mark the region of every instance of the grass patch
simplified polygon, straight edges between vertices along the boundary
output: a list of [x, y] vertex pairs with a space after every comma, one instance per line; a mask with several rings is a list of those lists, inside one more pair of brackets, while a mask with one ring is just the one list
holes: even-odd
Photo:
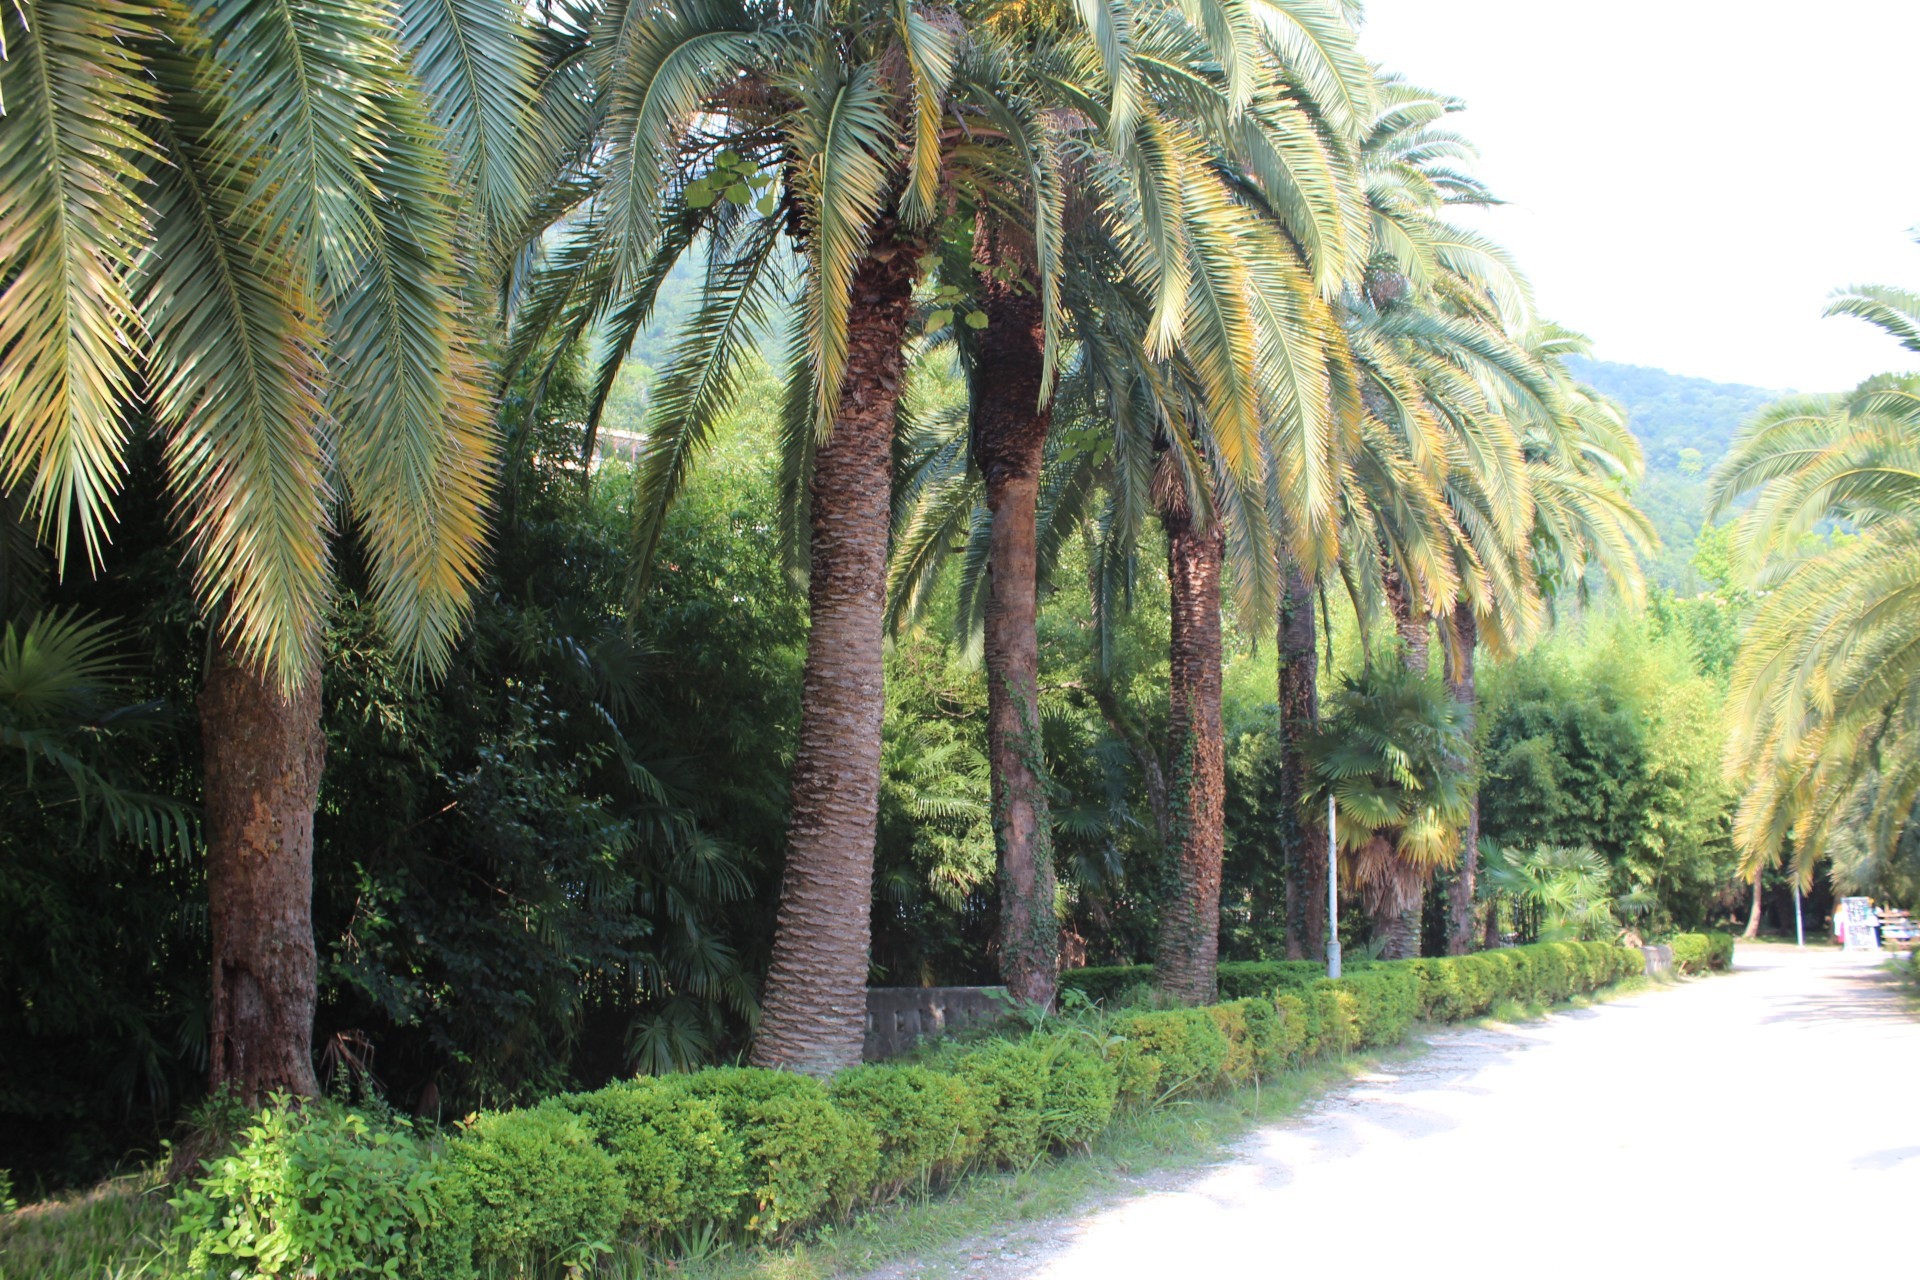
[[0, 1280], [132, 1280], [160, 1274], [173, 1214], [166, 1201], [169, 1193], [157, 1169], [117, 1177], [90, 1188], [23, 1207], [0, 1218]]

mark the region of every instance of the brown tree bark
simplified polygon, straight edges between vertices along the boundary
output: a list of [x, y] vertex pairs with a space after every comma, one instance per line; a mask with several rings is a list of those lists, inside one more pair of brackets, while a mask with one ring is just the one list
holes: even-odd
[[1217, 520], [1198, 530], [1187, 512], [1162, 512], [1169, 543], [1171, 606], [1169, 749], [1174, 775], [1170, 782], [1175, 890], [1162, 909], [1155, 981], [1164, 992], [1184, 1001], [1204, 1004], [1216, 998], [1219, 916], [1224, 838], [1224, 746], [1221, 705], [1222, 657], [1220, 574], [1224, 553], [1224, 534]]
[[1323, 950], [1326, 919], [1325, 828], [1302, 807], [1307, 787], [1307, 766], [1301, 745], [1318, 724], [1316, 625], [1313, 588], [1298, 565], [1289, 560], [1284, 566], [1284, 585], [1277, 618], [1278, 706], [1283, 756], [1280, 779], [1280, 826], [1287, 869], [1287, 908], [1286, 953], [1289, 959], [1317, 958]]
[[1752, 895], [1749, 919], [1742, 936], [1748, 939], [1758, 939], [1763, 908], [1762, 873], [1756, 869], [1752, 883]]
[[1418, 610], [1410, 586], [1391, 562], [1383, 562], [1382, 579], [1384, 590], [1400, 644], [1403, 661], [1408, 670], [1423, 674], [1430, 670], [1430, 646], [1431, 618]]
[[825, 1076], [861, 1062], [871, 929], [870, 917], [883, 718], [883, 618], [895, 408], [901, 387], [904, 341], [910, 314], [916, 252], [883, 228], [853, 278], [846, 378], [832, 431], [817, 451], [810, 487], [809, 639], [803, 674], [802, 716], [792, 778], [788, 852], [762, 1012], [751, 1055], [753, 1063]]
[[[1451, 956], [1470, 952], [1475, 936], [1475, 894], [1478, 868], [1479, 798], [1477, 783], [1470, 796], [1467, 818], [1462, 830], [1461, 850], [1457, 873], [1449, 889], [1449, 925], [1447, 951]], [[1473, 737], [1477, 712], [1476, 664], [1477, 622], [1469, 605], [1462, 601], [1454, 607], [1452, 620], [1455, 645], [1446, 651], [1447, 681], [1450, 693], [1465, 710], [1465, 729], [1470, 743]], [[1469, 759], [1465, 766], [1472, 769], [1478, 762]]]
[[1003, 270], [982, 272], [982, 305], [990, 323], [977, 340], [978, 364], [972, 440], [974, 457], [984, 476], [991, 526], [984, 648], [989, 703], [988, 745], [1000, 898], [1000, 965], [1003, 981], [1014, 998], [1045, 1008], [1053, 1003], [1059, 963], [1059, 929], [1050, 819], [1039, 727], [1037, 617], [1037, 498], [1051, 406], [1041, 402], [1044, 349], [1043, 313], [1029, 267], [1033, 254], [1014, 234], [984, 219], [974, 247], [976, 262]]
[[318, 1091], [311, 1053], [317, 986], [317, 963], [312, 918], [313, 820], [324, 759], [319, 672], [310, 670], [292, 695], [229, 643], [216, 644], [199, 701], [203, 746], [209, 916], [213, 962], [209, 1078], [213, 1088], [229, 1087], [250, 1106], [271, 1092], [313, 1097]]
[[[1383, 560], [1382, 581], [1400, 645], [1402, 660], [1409, 671], [1424, 675], [1430, 671], [1430, 618], [1417, 609], [1410, 586], [1391, 562]], [[1423, 884], [1414, 902], [1396, 920], [1376, 922], [1376, 929], [1385, 939], [1385, 959], [1417, 958], [1421, 951], [1421, 928], [1426, 890]]]

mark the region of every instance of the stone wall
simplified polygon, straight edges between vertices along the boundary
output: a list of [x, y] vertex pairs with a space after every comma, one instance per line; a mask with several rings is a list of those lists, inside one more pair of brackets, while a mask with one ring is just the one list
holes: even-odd
[[1671, 946], [1663, 944], [1644, 946], [1641, 949], [1645, 957], [1645, 974], [1649, 976], [1670, 971], [1673, 963], [1673, 954]]
[[1005, 987], [969, 987], [868, 988], [864, 1057], [869, 1062], [885, 1060], [905, 1051], [922, 1038], [937, 1037], [949, 1031], [1006, 1017], [1011, 1009]]

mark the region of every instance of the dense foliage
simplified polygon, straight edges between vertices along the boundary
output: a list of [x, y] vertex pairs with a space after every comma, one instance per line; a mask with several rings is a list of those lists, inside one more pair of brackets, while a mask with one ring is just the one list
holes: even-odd
[[[1086, 1148], [1122, 1114], [1251, 1084], [1317, 1058], [1395, 1044], [1418, 1017], [1451, 1022], [1503, 1004], [1539, 1005], [1598, 990], [1642, 970], [1641, 952], [1611, 944], [1561, 942], [1471, 956], [1376, 964], [1339, 981], [1277, 966], [1237, 971], [1245, 994], [1204, 1009], [1086, 1009], [1018, 1036], [934, 1047], [912, 1062], [855, 1068], [825, 1083], [791, 1073], [728, 1067], [559, 1095], [525, 1108], [478, 1114], [447, 1138], [421, 1141], [404, 1123], [331, 1104], [264, 1110], [176, 1201], [178, 1250], [149, 1262], [163, 1278], [215, 1276], [237, 1267], [265, 1279], [373, 1274], [456, 1280], [491, 1274], [554, 1277], [610, 1252], [652, 1257], [700, 1241], [788, 1239], [801, 1228], [974, 1169], [1026, 1168], [1044, 1154]], [[1703, 936], [1675, 941], [1689, 969], [1724, 968], [1724, 948]], [[1130, 974], [1143, 991], [1150, 974]]]

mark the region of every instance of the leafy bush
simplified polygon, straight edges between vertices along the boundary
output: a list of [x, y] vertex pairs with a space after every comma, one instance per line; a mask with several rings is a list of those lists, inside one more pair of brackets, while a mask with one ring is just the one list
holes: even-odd
[[723, 1121], [717, 1107], [658, 1078], [645, 1077], [613, 1084], [593, 1092], [561, 1096], [552, 1105], [579, 1116], [601, 1148], [610, 1155], [625, 1190], [622, 1230], [656, 1236], [728, 1217], [747, 1189], [742, 1144]]
[[602, 1150], [584, 1118], [552, 1102], [540, 1107], [475, 1115], [446, 1146], [442, 1155], [444, 1224], [432, 1252], [432, 1276], [463, 1280], [480, 1268], [556, 1269], [566, 1264], [584, 1262], [611, 1243], [629, 1200], [615, 1158]]
[[991, 1163], [1015, 1167], [1029, 1165], [1045, 1147], [1043, 1112], [1046, 1101], [1045, 1087], [1046, 1065], [1044, 1050], [1029, 1041], [991, 1041], [959, 1054], [956, 1074], [972, 1092], [982, 1117], [981, 1156]]
[[836, 1107], [871, 1127], [879, 1140], [875, 1193], [883, 1199], [905, 1188], [957, 1170], [978, 1151], [982, 1141], [982, 1118], [974, 1093], [956, 1076], [916, 1065], [868, 1065], [845, 1071], [832, 1082], [831, 1094]]
[[1113, 1027], [1115, 1034], [1137, 1043], [1143, 1052], [1159, 1060], [1161, 1066], [1156, 1083], [1160, 1099], [1184, 1092], [1199, 1092], [1214, 1088], [1221, 1078], [1231, 1046], [1207, 1009], [1179, 1009], [1135, 1014], [1117, 1019]]
[[410, 1249], [433, 1216], [435, 1167], [421, 1144], [402, 1128], [325, 1102], [295, 1106], [278, 1097], [241, 1134], [232, 1154], [207, 1162], [203, 1176], [171, 1202], [178, 1214], [176, 1231], [189, 1245], [187, 1265], [192, 1275], [261, 1277], [401, 1276]]
[[1085, 1149], [1110, 1124], [1117, 1102], [1119, 1082], [1115, 1068], [1106, 1061], [1091, 1038], [1071, 1033], [1042, 1038], [1035, 1043], [1045, 1061], [1041, 1119], [1041, 1139], [1047, 1146], [1068, 1149]]
[[1735, 941], [1732, 935], [1720, 932], [1707, 933], [1687, 933], [1675, 935], [1670, 941], [1673, 952], [1674, 968], [1685, 975], [1727, 970], [1731, 965]]
[[683, 1096], [710, 1102], [742, 1145], [748, 1190], [736, 1213], [750, 1233], [766, 1239], [779, 1237], [835, 1208], [847, 1208], [870, 1191], [880, 1162], [880, 1141], [872, 1124], [835, 1106], [824, 1083], [795, 1073], [752, 1068], [716, 1068], [673, 1079], [674, 1086]]

